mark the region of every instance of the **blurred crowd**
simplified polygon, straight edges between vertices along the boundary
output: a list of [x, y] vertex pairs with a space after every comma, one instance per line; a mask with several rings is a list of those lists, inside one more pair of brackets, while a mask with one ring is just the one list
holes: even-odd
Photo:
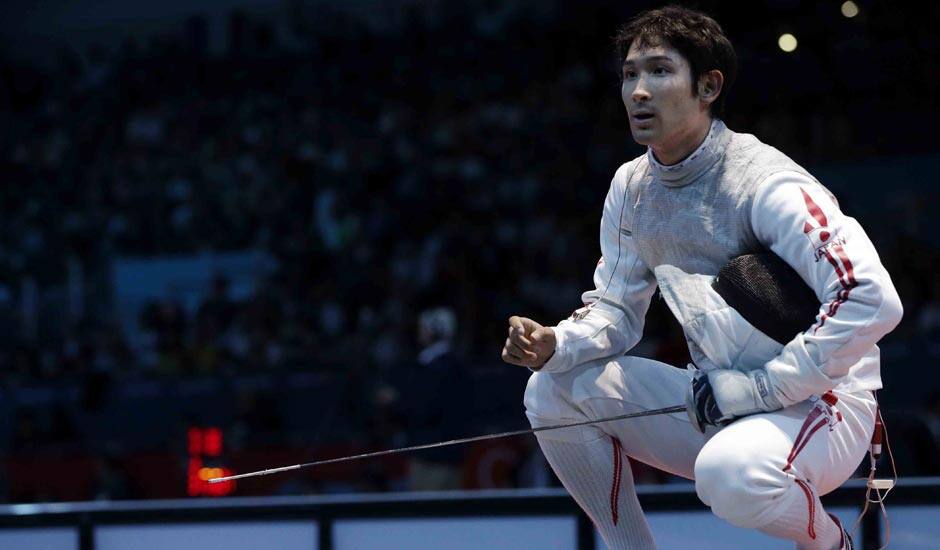
[[[488, 384], [506, 383], [520, 397], [524, 372], [497, 364], [508, 315], [521, 314], [552, 324], [578, 307], [598, 256], [597, 223], [609, 179], [619, 164], [643, 152], [630, 139], [620, 101], [616, 62], [608, 40], [621, 14], [604, 8], [579, 14], [489, 8], [403, 15], [400, 27], [378, 31], [344, 14], [323, 12], [315, 30], [298, 29], [304, 49], [285, 49], [272, 29], [241, 19], [246, 30], [225, 55], [208, 55], [196, 34], [149, 41], [128, 40], [117, 50], [62, 51], [54, 68], [39, 68], [6, 58], [0, 66], [0, 166], [5, 179], [0, 209], [0, 359], [9, 437], [0, 443], [14, 458], [59, 448], [95, 455], [98, 486], [88, 496], [128, 496], [127, 483], [120, 480], [120, 453], [87, 440], [73, 418], [102, 408], [117, 387], [131, 380], [355, 372], [362, 409], [350, 413], [363, 423], [348, 432], [346, 443], [361, 445], [417, 443], [473, 434], [474, 404], [462, 401], [460, 372], [484, 373]], [[219, 272], [194, 311], [171, 293], [142, 307], [136, 318], [142, 337], [130, 338], [115, 311], [110, 265], [118, 258], [173, 256], [256, 249], [274, 257], [276, 267], [247, 298], [232, 298], [227, 275]], [[940, 260], [935, 243], [916, 231], [929, 223], [927, 211], [913, 209], [914, 222], [882, 229], [876, 240], [905, 300], [906, 321], [885, 345], [891, 361], [940, 358], [940, 288], [931, 268]], [[785, 102], [768, 109], [739, 91], [730, 105], [729, 127], [754, 133], [802, 162], [860, 159], [879, 147], [853, 134], [845, 111], [797, 110]], [[687, 354], [679, 328], [656, 299], [637, 353], [682, 366]], [[466, 455], [456, 452], [416, 458], [411, 485], [381, 480], [351, 485], [351, 489], [462, 486], [457, 468]], [[229, 431], [267, 430], [281, 446], [301, 438], [277, 415], [277, 398], [263, 392], [246, 397]], [[519, 451], [503, 484], [547, 483], [531, 466], [532, 450]], [[936, 395], [928, 409], [934, 420], [900, 420], [904, 432], [932, 434], [934, 456], [939, 438]], [[63, 383], [75, 389], [76, 400], [11, 398]], [[517, 427], [524, 421], [519, 404], [486, 427]], [[420, 334], [422, 311], [437, 325], [435, 338]], [[918, 458], [930, 450], [913, 450], [910, 462], [925, 472], [936, 466]], [[761, 68], [761, 50], [742, 48], [742, 58]], [[855, 97], [859, 106], [879, 95], [876, 87]], [[442, 404], [470, 413], [455, 416], [441, 411]], [[172, 446], [161, 440], [150, 447], [170, 453]], [[814, 127], [812, 140], [800, 132]]]

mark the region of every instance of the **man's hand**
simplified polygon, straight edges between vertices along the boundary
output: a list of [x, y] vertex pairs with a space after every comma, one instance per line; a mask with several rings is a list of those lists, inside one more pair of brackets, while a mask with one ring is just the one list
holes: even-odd
[[504, 361], [511, 364], [527, 367], [536, 370], [540, 369], [554, 354], [556, 342], [554, 330], [549, 327], [545, 327], [530, 319], [513, 315], [509, 320], [508, 337], [503, 348], [501, 356]]
[[704, 433], [706, 426], [721, 426], [730, 421], [719, 408], [716, 402], [713, 389], [705, 372], [697, 371], [691, 382], [686, 398], [687, 413], [692, 424], [699, 432]]
[[693, 426], [702, 433], [707, 425], [723, 427], [737, 418], [761, 412], [770, 412], [781, 409], [782, 405], [774, 393], [766, 372], [762, 369], [755, 369], [745, 372], [729, 369], [717, 369], [706, 372], [697, 371], [691, 382], [686, 399], [687, 411]]

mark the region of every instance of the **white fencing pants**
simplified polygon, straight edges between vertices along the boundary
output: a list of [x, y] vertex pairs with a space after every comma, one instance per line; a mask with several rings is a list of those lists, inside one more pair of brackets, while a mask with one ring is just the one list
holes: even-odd
[[[719, 430], [711, 429], [703, 435], [693, 428], [685, 413], [680, 413], [602, 423], [593, 426], [555, 430], [538, 434], [540, 441], [562, 441], [575, 443], [596, 438], [596, 429], [610, 435], [611, 445], [638, 461], [695, 481], [698, 496], [719, 517], [743, 528], [764, 528], [779, 519], [799, 494], [812, 519], [818, 497], [835, 489], [851, 476], [867, 451], [873, 433], [876, 404], [870, 391], [849, 394], [834, 392], [821, 399], [813, 398], [778, 411], [744, 417]], [[648, 359], [625, 356], [614, 359], [583, 364], [565, 373], [532, 373], [523, 399], [532, 427], [594, 419], [683, 404], [692, 373]], [[611, 512], [616, 513], [614, 498], [620, 490], [619, 486], [611, 486]], [[610, 484], [620, 476], [616, 471]]]

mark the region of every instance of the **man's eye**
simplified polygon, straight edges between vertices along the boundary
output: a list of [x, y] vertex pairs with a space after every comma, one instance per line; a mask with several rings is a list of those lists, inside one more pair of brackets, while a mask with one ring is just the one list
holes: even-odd
[[669, 72], [667, 68], [665, 67], [658, 67], [654, 70], [654, 74], [665, 74]]
[[636, 72], [631, 70], [626, 70], [628, 71], [624, 71], [624, 77], [630, 79], [635, 78], [636, 76]]

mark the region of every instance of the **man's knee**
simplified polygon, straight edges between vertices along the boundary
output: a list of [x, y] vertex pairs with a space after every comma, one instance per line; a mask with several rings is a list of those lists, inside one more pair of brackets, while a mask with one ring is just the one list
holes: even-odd
[[581, 419], [590, 417], [591, 407], [584, 407], [586, 402], [599, 399], [623, 401], [625, 390], [621, 368], [616, 361], [597, 361], [580, 367], [576, 371], [554, 374], [543, 372], [535, 372], [530, 376], [524, 395], [524, 405], [529, 416], [536, 416], [552, 420]]
[[567, 405], [567, 400], [563, 398], [561, 389], [549, 373], [535, 372], [529, 378], [524, 394], [523, 401], [526, 412], [530, 419], [534, 417], [554, 421], [571, 416], [571, 407]]
[[696, 491], [700, 499], [709, 506], [715, 515], [739, 527], [750, 528], [759, 527], [770, 521], [774, 513], [774, 499], [784, 493], [791, 482], [783, 471], [775, 465], [766, 452], [747, 446], [736, 447], [728, 445], [723, 446], [706, 444], [696, 459], [694, 470]]
[[[530, 424], [534, 428], [563, 423], [567, 423], [584, 419], [580, 410], [571, 403], [570, 397], [555, 377], [546, 373], [535, 372], [530, 377], [524, 395], [524, 403]], [[597, 435], [593, 433], [597, 429], [591, 426], [582, 426], [578, 427], [558, 429], [538, 433], [537, 436], [540, 441], [544, 439], [581, 443], [597, 439]]]

